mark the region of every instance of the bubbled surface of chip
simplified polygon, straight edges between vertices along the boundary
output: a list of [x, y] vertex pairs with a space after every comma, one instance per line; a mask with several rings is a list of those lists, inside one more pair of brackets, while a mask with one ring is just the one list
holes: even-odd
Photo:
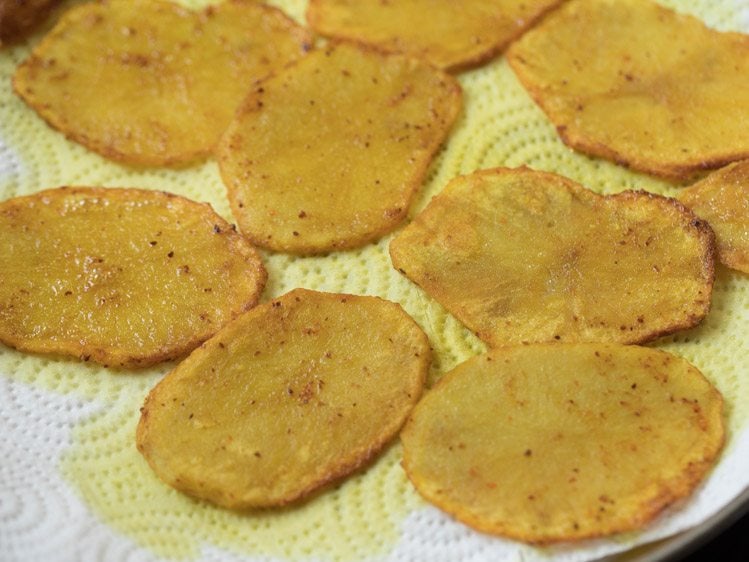
[[719, 33], [692, 16], [677, 13], [648, 0], [572, 0], [516, 43], [508, 52], [509, 61], [520, 80], [555, 125], [563, 140], [575, 149], [624, 164], [634, 169], [671, 178], [687, 178], [702, 169], [716, 168], [749, 155], [749, 130], [743, 125], [749, 116], [749, 36], [736, 33]]
[[326, 36], [360, 41], [391, 52], [400, 52], [420, 57], [441, 68], [455, 70], [482, 63], [495, 55], [546, 11], [558, 4], [562, 0], [472, 0], [457, 2], [449, 0], [400, 0], [396, 2], [384, 2], [380, 0], [311, 0], [307, 12], [307, 19], [313, 29]]
[[228, 507], [239, 508], [280, 505], [291, 502], [321, 486], [352, 471], [372, 458], [398, 431], [421, 394], [429, 363], [429, 343], [423, 332], [398, 305], [377, 298], [315, 292], [299, 288], [240, 317], [185, 360], [148, 395], [138, 429], [138, 447], [160, 478], [178, 489]]
[[461, 109], [461, 90], [456, 80], [424, 63], [399, 56], [390, 56], [343, 43], [310, 54], [291, 68], [260, 83], [246, 99], [221, 142], [218, 153], [221, 174], [241, 230], [257, 244], [270, 249], [300, 254], [318, 253], [361, 246], [375, 240], [396, 227], [405, 217], [412, 199], [424, 179], [427, 167]]
[[561, 176], [524, 169], [490, 169], [454, 179], [391, 243], [390, 250], [394, 266], [447, 308], [480, 337], [493, 346], [549, 341], [606, 341], [637, 343], [697, 324], [709, 311], [714, 273], [714, 236], [709, 227], [676, 201], [641, 192], [626, 192], [604, 198]]
[[61, 188], [0, 202], [0, 325], [0, 341], [22, 350], [70, 355], [114, 366], [138, 367], [181, 356], [212, 335], [230, 319], [257, 303], [267, 275], [256, 250], [208, 206], [162, 192], [97, 188]]
[[541, 344], [495, 350], [467, 361], [452, 371], [418, 404], [402, 434], [405, 469], [422, 496], [469, 525], [483, 531], [535, 543], [575, 540], [637, 529], [675, 501], [689, 494], [709, 469], [723, 445], [722, 397], [697, 369], [684, 360], [658, 350], [612, 344]]
[[715, 232], [719, 259], [727, 266], [749, 274], [749, 159], [730, 165], [711, 174], [706, 178], [679, 192], [677, 196], [679, 200], [691, 209], [694, 213], [707, 221]]
[[70, 9], [15, 73], [15, 91], [48, 123], [70, 138], [108, 158], [132, 164], [156, 166], [188, 163], [210, 154], [237, 107], [254, 82], [301, 56], [310, 39], [307, 33], [278, 10], [250, 0], [230, 0], [197, 12], [162, 0], [113, 0], [101, 3], [92, 2]]

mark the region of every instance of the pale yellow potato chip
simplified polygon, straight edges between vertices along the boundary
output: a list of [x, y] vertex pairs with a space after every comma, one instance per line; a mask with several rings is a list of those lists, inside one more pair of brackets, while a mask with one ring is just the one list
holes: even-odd
[[714, 168], [749, 156], [749, 129], [744, 125], [749, 118], [749, 36], [737, 33], [721, 33], [710, 29], [694, 17], [676, 13], [647, 0], [571, 0], [508, 49], [508, 58], [519, 79], [555, 125], [565, 143], [585, 153], [609, 159], [637, 170], [672, 178], [688, 178], [700, 170]]
[[658, 350], [615, 344], [535, 344], [494, 350], [465, 362], [446, 375], [417, 405], [402, 433], [405, 469], [417, 489], [426, 499], [475, 529], [532, 543], [546, 543], [584, 539], [641, 528], [666, 507], [691, 493], [713, 464], [724, 442], [721, 395], [697, 369], [682, 359]]
[[607, 341], [637, 344], [699, 323], [709, 310], [714, 276], [714, 236], [710, 228], [675, 200], [643, 192], [629, 192], [603, 197], [561, 176], [522, 168], [487, 170], [456, 178], [389, 245], [394, 266], [422, 288], [491, 346], [550, 341]]
[[228, 321], [256, 304], [268, 276], [254, 248], [207, 205], [162, 192], [132, 189], [60, 188], [0, 202], [0, 342], [24, 351], [70, 355], [111, 366], [140, 367], [186, 354], [221, 328]]
[[455, 79], [418, 60], [387, 55], [343, 43], [311, 53], [292, 67], [260, 83], [246, 99], [219, 146], [218, 155], [220, 169], [234, 214], [243, 233], [258, 245], [274, 250], [302, 254], [312, 254], [361, 246], [391, 231], [405, 218], [411, 199], [423, 180], [432, 157], [446, 137], [461, 107], [461, 88]]
[[182, 491], [232, 509], [282, 505], [303, 497], [327, 483], [345, 476], [371, 459], [396, 435], [421, 394], [431, 356], [427, 337], [399, 305], [378, 298], [324, 293], [298, 289], [243, 315], [194, 352], [152, 390], [145, 402], [137, 432], [137, 446], [161, 480]]
[[18, 69], [14, 77], [15, 91], [46, 121], [71, 139], [108, 158], [134, 164], [150, 166], [184, 164], [209, 155], [232, 118], [233, 113], [255, 81], [299, 58], [309, 46], [310, 35], [278, 10], [250, 0], [230, 0], [197, 12], [160, 0], [111, 0], [107, 2], [91, 2], [70, 9]]
[[696, 214], [707, 221], [715, 232], [719, 259], [724, 265], [749, 274], [749, 159], [730, 165], [711, 174], [706, 178], [681, 191], [678, 195], [678, 199]]
[[451, 0], [400, 0], [393, 2], [378, 0], [310, 0], [307, 11], [307, 19], [311, 27], [325, 36], [359, 41], [390, 52], [398, 52], [420, 57], [441, 68], [449, 70], [457, 70], [480, 64], [492, 58], [547, 11], [559, 4], [562, 0], [470, 0], [458, 2]]

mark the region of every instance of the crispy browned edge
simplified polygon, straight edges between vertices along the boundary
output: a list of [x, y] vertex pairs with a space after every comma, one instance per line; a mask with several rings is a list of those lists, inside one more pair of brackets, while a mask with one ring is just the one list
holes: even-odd
[[[235, 119], [226, 130], [216, 149], [216, 156], [221, 177], [226, 188], [233, 215], [237, 219], [241, 232], [256, 245], [269, 250], [297, 255], [320, 255], [335, 251], [355, 249], [375, 241], [397, 228], [406, 217], [418, 189], [422, 186], [428, 170], [441, 146], [448, 140], [451, 131], [462, 109], [462, 89], [459, 83], [454, 77], [419, 59], [398, 54], [390, 54], [356, 41], [333, 40], [324, 48], [311, 51], [309, 56], [314, 56], [316, 52], [326, 52], [342, 45], [352, 46], [365, 53], [381, 57], [390, 57], [413, 61], [422, 66], [431, 68], [446, 83], [446, 94], [454, 99], [452, 115], [447, 115], [445, 128], [441, 135], [435, 136], [422, 163], [408, 188], [410, 189], [409, 203], [397, 213], [389, 216], [390, 222], [381, 228], [357, 237], [336, 240], [325, 246], [304, 243], [303, 236], [298, 238], [299, 242], [292, 245], [279, 245], [274, 242], [270, 243], [265, 238], [256, 236], [243, 227], [244, 213], [241, 207], [235, 181], [225, 172], [223, 164], [233, 152], [230, 141], [236, 119], [248, 113], [262, 111], [262, 109], [251, 103], [254, 99], [252, 90], [235, 114]], [[298, 64], [303, 63], [301, 58], [286, 67], [282, 72], [290, 71]], [[256, 83], [259, 87], [267, 80], [278, 76], [282, 73], [275, 73]]]
[[[0, 209], [39, 197], [64, 198], [72, 194], [84, 193], [113, 200], [135, 200], [143, 197], [177, 201], [183, 209], [191, 208], [194, 213], [200, 213], [209, 217], [220, 228], [220, 234], [230, 237], [232, 249], [242, 254], [244, 261], [253, 267], [257, 282], [255, 291], [242, 302], [231, 301], [231, 319], [254, 307], [257, 303], [267, 280], [267, 272], [257, 251], [236, 231], [235, 227], [217, 215], [209, 203], [199, 203], [178, 195], [166, 192], [132, 188], [72, 187], [65, 186], [41, 191], [34, 194], [13, 198], [0, 203]], [[193, 339], [178, 347], [164, 345], [160, 351], [144, 355], [129, 355], [122, 352], [81, 345], [80, 341], [31, 342], [23, 338], [11, 337], [0, 332], [0, 342], [20, 351], [38, 353], [62, 354], [75, 357], [86, 362], [90, 360], [106, 367], [115, 366], [130, 369], [140, 368], [181, 357], [207, 339], [211, 334], [196, 334]]]
[[[29, 57], [18, 66], [13, 76], [12, 83], [14, 92], [51, 127], [61, 133], [67, 138], [108, 159], [133, 166], [144, 167], [164, 166], [177, 168], [189, 166], [212, 155], [218, 142], [201, 150], [160, 157], [140, 154], [136, 155], [118, 150], [106, 143], [69, 129], [63, 120], [59, 119], [58, 114], [39, 102], [35, 94], [23, 90], [27, 80], [24, 75], [27, 68], [37, 65], [53, 40], [67, 28], [68, 21], [80, 11], [88, 10], [101, 4], [91, 2], [74, 6], [64, 14], [53, 28], [34, 49]], [[288, 27], [288, 31], [296, 37], [302, 50], [308, 50], [312, 43], [313, 37], [309, 31], [295, 22], [280, 9], [254, 0], [224, 0], [223, 4], [243, 4], [266, 11], [285, 23]], [[221, 8], [221, 4], [193, 11], [197, 14], [211, 12]], [[165, 5], [179, 6], [168, 0], [150, 0]]]
[[420, 356], [421, 366], [419, 376], [411, 390], [411, 404], [402, 414], [399, 420], [393, 420], [390, 427], [384, 426], [382, 431], [369, 445], [352, 452], [347, 459], [331, 466], [323, 476], [311, 482], [303, 488], [274, 502], [252, 503], [240, 501], [217, 501], [217, 498], [203, 498], [227, 508], [237, 510], [267, 507], [280, 507], [302, 500], [315, 491], [357, 470], [373, 460], [398, 433], [422, 395], [431, 359], [431, 348], [426, 334], [410, 315], [398, 303], [374, 296], [370, 296], [320, 292], [302, 288], [297, 288], [267, 303], [260, 305], [226, 325], [212, 337], [192, 352], [188, 358], [169, 373], [150, 391], [140, 411], [141, 415], [136, 431], [136, 446], [159, 478], [167, 484], [182, 492], [202, 498], [182, 482], [174, 482], [165, 480], [150, 458], [148, 440], [150, 430], [149, 419], [150, 408], [159, 408], [158, 396], [161, 388], [170, 384], [170, 380], [194, 355], [199, 356], [210, 352], [213, 345], [218, 346], [225, 337], [236, 337], [234, 332], [241, 329], [239, 321], [254, 316], [262, 316], [267, 310], [294, 298], [298, 303], [301, 295], [310, 295], [314, 298], [326, 298], [348, 300], [374, 300], [383, 303], [390, 308], [414, 329], [414, 333], [420, 337], [423, 351]]
[[[558, 134], [566, 145], [587, 155], [606, 159], [633, 170], [650, 174], [672, 182], [679, 181], [692, 180], [702, 172], [713, 170], [735, 161], [749, 157], [749, 151], [731, 152], [708, 159], [691, 158], [680, 164], [674, 163], [664, 163], [657, 160], [644, 157], [630, 157], [620, 153], [603, 143], [592, 140], [577, 132], [569, 130], [569, 120], [563, 117], [561, 111], [555, 111], [553, 105], [545, 103], [547, 97], [543, 85], [538, 86], [525, 68], [526, 62], [522, 55], [517, 52], [523, 49], [522, 39], [509, 47], [506, 56], [509, 64], [522, 85], [536, 104], [540, 107], [555, 127]], [[713, 33], [736, 38], [745, 43], [749, 54], [749, 36], [735, 32], [722, 32], [709, 28], [699, 19], [688, 14], [679, 13], [679, 15], [697, 22], [705, 29]], [[547, 27], [555, 28], [554, 14], [553, 14], [529, 33], [544, 33]], [[654, 3], [662, 11], [673, 15], [675, 11]]]
[[20, 3], [16, 0], [0, 2], [0, 47], [6, 44], [14, 43], [23, 39], [44, 23], [55, 7], [62, 0], [30, 0]]
[[[691, 494], [713, 466], [725, 444], [724, 401], [723, 396], [699, 369], [683, 358], [655, 348], [643, 348], [655, 353], [668, 355], [689, 365], [692, 371], [708, 383], [716, 402], [717, 425], [720, 431], [719, 440], [706, 453], [699, 462], [687, 464], [683, 472], [684, 478], [673, 482], [661, 482], [661, 489], [658, 495], [640, 504], [641, 510], [639, 517], [635, 517], [618, 525], [603, 527], [597, 532], [569, 532], [563, 535], [553, 536], [545, 536], [541, 533], [528, 533], [498, 521], [485, 521], [468, 513], [459, 506], [450, 506], [448, 502], [438, 496], [430, 496], [421, 486], [426, 480], [418, 477], [413, 468], [403, 436], [409, 433], [420, 404], [412, 411], [401, 433], [401, 441], [403, 445], [403, 457], [401, 464], [409, 479], [422, 497], [443, 511], [476, 530], [494, 535], [498, 535], [540, 546], [567, 541], [576, 541], [607, 536], [612, 534], [636, 530], [651, 522], [669, 506]], [[512, 348], [493, 348], [482, 355], [473, 357], [446, 374], [434, 385], [425, 399], [435, 390], [456, 376], [456, 371], [462, 370], [463, 366], [482, 360], [485, 356], [497, 354]], [[623, 344], [611, 343], [540, 343], [533, 346], [581, 346], [631, 347]], [[707, 411], [700, 408], [707, 415]]]
[[[570, 192], [588, 192], [598, 200], [612, 199], [634, 200], [642, 198], [653, 201], [665, 208], [670, 206], [688, 220], [682, 227], [694, 229], [696, 236], [700, 239], [703, 251], [701, 257], [705, 282], [706, 299], [701, 313], [691, 314], [681, 322], [674, 323], [671, 328], [645, 332], [642, 336], [617, 343], [636, 344], [645, 343], [674, 332], [691, 328], [699, 324], [710, 310], [711, 300], [715, 276], [715, 259], [717, 248], [714, 232], [707, 222], [699, 218], [689, 209], [677, 200], [641, 190], [633, 191], [629, 190], [609, 195], [601, 195], [566, 177], [550, 172], [542, 172], [523, 166], [518, 168], [510, 168], [500, 167], [482, 170], [454, 178], [448, 182], [446, 189], [456, 180], [476, 175], [532, 174], [542, 178], [548, 178], [556, 182], [560, 181]], [[481, 333], [472, 322], [464, 320], [461, 307], [444, 304], [441, 300], [435, 299], [478, 337], [493, 347], [502, 347], [505, 343], [493, 341], [492, 334]], [[408, 278], [431, 296], [430, 292], [416, 280], [411, 278], [400, 260], [393, 254], [393, 243], [399, 239], [400, 233], [391, 242], [389, 251], [393, 267]], [[418, 215], [413, 222], [419, 220]], [[434, 197], [441, 197], [441, 193]]]
[[[715, 171], [706, 177], [679, 191], [676, 197], [683, 205], [692, 210], [692, 206], [691, 201], [684, 201], [685, 195], [690, 200], [694, 196], [699, 198], [703, 190], [704, 182], [710, 180], [715, 181], [723, 179], [723, 175], [740, 166], [749, 172], [749, 160], [744, 159], [729, 164]], [[735, 247], [723, 252], [718, 242], [716, 232], [716, 243], [717, 247], [716, 254], [720, 262], [727, 267], [743, 273], [749, 273], [749, 255], [748, 255]], [[745, 179], [749, 185], [749, 173], [748, 172]], [[738, 256], [744, 253], [744, 259]]]
[[[485, 50], [474, 55], [444, 66], [439, 65], [422, 57], [424, 61], [447, 72], [456, 73], [476, 68], [488, 62], [500, 54], [514, 41], [530, 29], [548, 13], [556, 9], [559, 5], [568, 0], [554, 0], [554, 3], [540, 10], [532, 17], [525, 21], [523, 26], [519, 28], [504, 40], [487, 44]], [[309, 26], [319, 34], [332, 39], [341, 40], [358, 43], [379, 51], [385, 54], [406, 54], [395, 49], [389, 49], [384, 45], [371, 43], [354, 35], [341, 32], [329, 34], [319, 29], [319, 15], [323, 10], [319, 7], [325, 0], [309, 0], [308, 6], [305, 12], [305, 17]]]

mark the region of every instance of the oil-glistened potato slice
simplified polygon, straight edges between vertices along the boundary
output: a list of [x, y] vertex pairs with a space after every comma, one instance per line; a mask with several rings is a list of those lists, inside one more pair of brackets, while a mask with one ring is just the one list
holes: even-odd
[[709, 227], [676, 201], [643, 192], [629, 192], [603, 197], [561, 176], [524, 169], [489, 169], [454, 179], [390, 244], [393, 265], [421, 287], [491, 346], [550, 341], [607, 341], [637, 343], [698, 324], [709, 310], [714, 276], [714, 235]]
[[719, 259], [723, 264], [749, 274], [749, 159], [730, 165], [711, 174], [706, 178], [683, 190], [678, 195], [678, 199], [700, 217], [706, 220], [715, 232]]
[[112, 366], [138, 367], [181, 356], [204, 341], [235, 316], [255, 305], [266, 280], [266, 272], [254, 248], [208, 206], [162, 192], [132, 189], [62, 188], [8, 200], [0, 205], [0, 341], [23, 351], [66, 354]]
[[43, 22], [49, 14], [51, 10], [61, 0], [1, 0], [0, 5], [0, 45], [22, 38]]
[[345, 43], [312, 53], [282, 73], [263, 81], [247, 98], [221, 142], [218, 153], [221, 174], [241, 230], [257, 244], [270, 249], [301, 254], [318, 253], [361, 246], [389, 232], [405, 218], [412, 196], [423, 180], [428, 164], [446, 136], [461, 107], [461, 90], [456, 80], [424, 63], [400, 56], [388, 56]]
[[399, 52], [423, 58], [438, 67], [450, 70], [455, 70], [482, 63], [495, 55], [546, 11], [558, 4], [562, 0], [472, 0], [457, 2], [450, 0], [399, 0], [395, 2], [384, 2], [380, 0], [311, 0], [307, 12], [307, 19], [311, 27], [325, 36], [361, 41], [390, 52]]
[[302, 497], [364, 464], [395, 436], [421, 394], [431, 353], [425, 334], [398, 305], [378, 298], [324, 293], [297, 289], [238, 318], [188, 357], [152, 390], [145, 402], [137, 432], [137, 446], [159, 478], [179, 490], [226, 507], [239, 508], [283, 505]]
[[508, 50], [509, 62], [522, 83], [556, 126], [564, 142], [579, 151], [613, 160], [637, 170], [672, 178], [687, 178], [702, 169], [714, 168], [749, 156], [749, 129], [744, 125], [749, 118], [749, 36], [737, 33], [721, 33], [710, 29], [694, 17], [676, 13], [647, 0], [573, 0], [549, 16]]
[[443, 377], [415, 408], [402, 434], [405, 469], [417, 489], [426, 499], [468, 525], [482, 531], [534, 543], [546, 543], [595, 537], [640, 528], [673, 502], [690, 494], [712, 465], [723, 445], [722, 397], [697, 369], [682, 359], [658, 350], [615, 344], [535, 344], [494, 350], [465, 362]]
[[309, 34], [278, 10], [250, 0], [230, 0], [198, 12], [161, 0], [111, 0], [107, 2], [91, 2], [70, 9], [15, 73], [14, 82], [16, 92], [50, 124], [73, 140], [109, 158], [139, 165], [169, 165], [186, 163], [210, 154], [245, 95], [255, 81], [301, 56], [309, 42]]

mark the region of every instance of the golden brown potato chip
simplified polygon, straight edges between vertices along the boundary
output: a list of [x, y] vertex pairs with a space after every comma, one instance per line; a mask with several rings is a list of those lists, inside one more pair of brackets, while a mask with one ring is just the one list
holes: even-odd
[[565, 143], [585, 153], [610, 159], [638, 170], [671, 178], [687, 178], [700, 169], [714, 168], [749, 155], [749, 129], [745, 124], [749, 117], [749, 36], [736, 33], [722, 33], [709, 29], [694, 17], [678, 14], [647, 0], [573, 0], [551, 15], [508, 50], [509, 62], [523, 84], [556, 126]]
[[361, 41], [389, 52], [399, 52], [420, 57], [441, 68], [455, 70], [483, 63], [505, 48], [508, 43], [530, 26], [545, 12], [561, 2], [560, 0], [472, 0], [457, 2], [453, 0], [399, 0], [395, 2], [384, 2], [380, 0], [310, 0], [307, 12], [307, 20], [312, 28], [326, 36]]
[[391, 242], [390, 251], [394, 266], [419, 285], [491, 346], [550, 341], [607, 341], [637, 343], [698, 324], [709, 310], [714, 276], [714, 238], [711, 229], [675, 200], [638, 191], [602, 197], [561, 176], [524, 169], [489, 169], [455, 179]]
[[749, 274], [749, 159], [730, 165], [713, 173], [703, 180], [680, 192], [677, 198], [696, 214], [707, 221], [715, 232], [719, 259], [727, 266]]
[[174, 488], [227, 507], [240, 508], [283, 505], [302, 497], [364, 464], [395, 436], [421, 394], [431, 353], [426, 335], [398, 305], [378, 298], [324, 293], [297, 289], [238, 318], [197, 350], [157, 385], [147, 398], [137, 432], [137, 446], [158, 476]]
[[23, 38], [46, 19], [54, 5], [58, 4], [61, 0], [0, 0], [0, 45]]
[[673, 502], [690, 494], [709, 469], [723, 446], [722, 397], [698, 370], [684, 360], [658, 350], [613, 344], [539, 344], [494, 350], [465, 362], [444, 377], [416, 406], [402, 434], [405, 470], [420, 493], [428, 500], [477, 530], [534, 543], [545, 543], [601, 536], [640, 528]]
[[266, 272], [254, 248], [208, 206], [166, 193], [134, 189], [62, 188], [4, 201], [0, 206], [0, 342], [24, 351], [67, 354], [107, 365], [139, 367], [180, 356], [194, 348], [238, 314], [255, 305], [266, 280]]
[[239, 226], [255, 243], [273, 250], [307, 254], [357, 247], [374, 240], [396, 227], [405, 217], [413, 195], [425, 176], [427, 166], [448, 132], [461, 107], [461, 90], [455, 79], [423, 63], [399, 56], [387, 56], [344, 43], [309, 55], [284, 72], [261, 83], [245, 101], [220, 144], [218, 154], [221, 173]]
[[92, 2], [70, 9], [16, 72], [14, 82], [16, 92], [50, 124], [73, 140], [109, 158], [138, 165], [169, 165], [186, 163], [210, 154], [230, 121], [235, 110], [254, 82], [302, 55], [310, 36], [278, 10], [248, 0], [231, 0], [196, 13], [169, 2], [154, 0], [111, 0], [103, 3]]

